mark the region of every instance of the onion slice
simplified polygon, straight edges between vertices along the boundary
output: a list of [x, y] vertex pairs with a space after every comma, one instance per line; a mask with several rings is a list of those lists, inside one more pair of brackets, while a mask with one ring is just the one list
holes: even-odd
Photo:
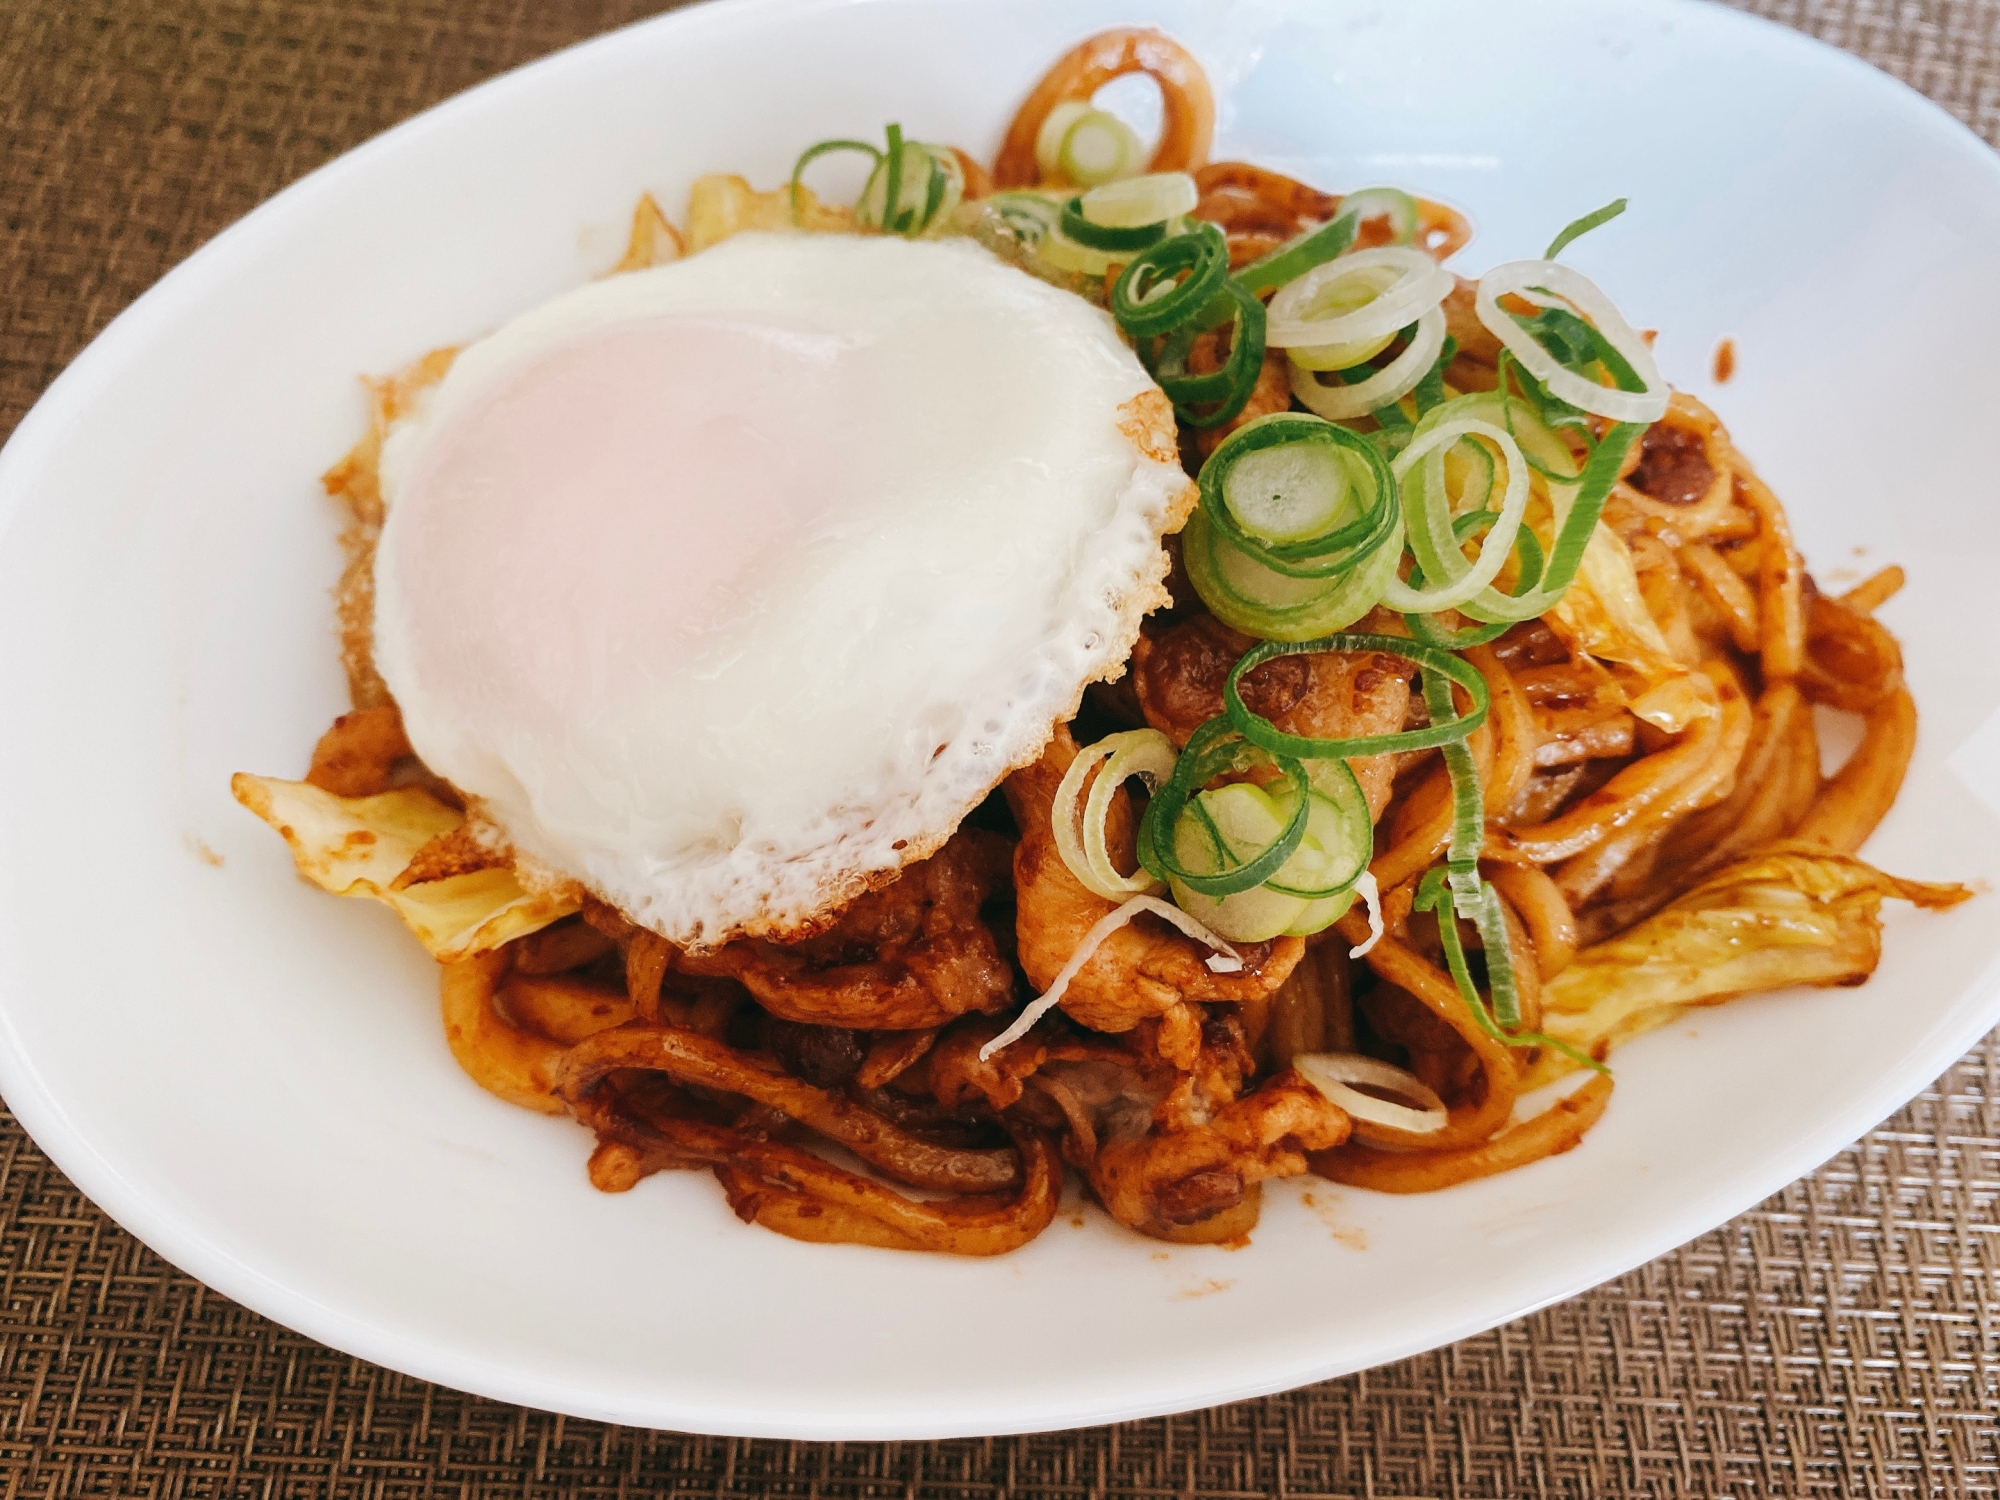
[[[1346, 344], [1387, 337], [1439, 306], [1455, 285], [1454, 277], [1422, 251], [1406, 247], [1384, 247], [1351, 253], [1323, 263], [1281, 288], [1271, 302], [1265, 340], [1268, 347], [1287, 348]], [[1310, 309], [1338, 283], [1382, 268], [1399, 274], [1369, 302], [1351, 312], [1328, 318], [1312, 318]]]
[[[1117, 902], [1133, 895], [1156, 894], [1165, 887], [1142, 869], [1127, 877], [1111, 861], [1104, 828], [1114, 795], [1126, 779], [1137, 774], [1154, 791], [1171, 776], [1178, 757], [1170, 739], [1158, 730], [1144, 729], [1111, 735], [1078, 752], [1060, 783], [1052, 807], [1052, 829], [1059, 854], [1072, 875], [1095, 895]], [[1093, 767], [1103, 765], [1085, 800], [1082, 788]]]
[[1288, 362], [1293, 394], [1314, 413], [1331, 421], [1354, 420], [1400, 400], [1418, 385], [1436, 361], [1445, 341], [1447, 322], [1441, 307], [1433, 307], [1417, 318], [1415, 334], [1409, 346], [1387, 366], [1356, 385], [1326, 386], [1318, 381], [1315, 374]]
[[[1445, 1128], [1449, 1110], [1440, 1096], [1412, 1074], [1383, 1061], [1365, 1055], [1345, 1053], [1322, 1053], [1295, 1055], [1291, 1065], [1321, 1093], [1355, 1119], [1416, 1134], [1431, 1134]], [[1392, 1091], [1423, 1106], [1415, 1109], [1358, 1091], [1352, 1084], [1361, 1084]]]
[[[1405, 524], [1413, 532], [1422, 527], [1428, 547], [1419, 551], [1420, 562], [1438, 561], [1446, 576], [1433, 578], [1427, 565], [1424, 571], [1429, 587], [1414, 590], [1400, 579], [1391, 578], [1382, 601], [1400, 613], [1433, 613], [1469, 602], [1491, 584], [1513, 549], [1530, 495], [1529, 467], [1514, 437], [1503, 428], [1475, 417], [1458, 417], [1419, 435], [1391, 464], [1399, 484], [1420, 461], [1430, 460], [1420, 494], [1424, 503], [1419, 516], [1407, 513], [1407, 489]], [[1493, 444], [1507, 468], [1507, 485], [1497, 517], [1481, 546], [1478, 562], [1467, 564], [1454, 534], [1443, 468], [1444, 453], [1460, 439], [1479, 437]]]
[[[1489, 270], [1478, 283], [1474, 304], [1479, 320], [1552, 395], [1581, 410], [1614, 421], [1652, 425], [1665, 414], [1670, 394], [1650, 349], [1604, 293], [1583, 274], [1552, 260], [1530, 260], [1504, 263]], [[1644, 392], [1629, 392], [1603, 386], [1564, 366], [1498, 304], [1500, 296], [1514, 294], [1542, 309], [1567, 305], [1588, 319], [1645, 385]]]
[[1027, 1034], [1038, 1020], [1059, 1003], [1068, 986], [1105, 940], [1142, 912], [1151, 912], [1234, 963], [1238, 972], [1242, 967], [1241, 955], [1227, 942], [1176, 906], [1155, 896], [1141, 895], [1126, 901], [1092, 926], [1042, 996], [1031, 1002], [1004, 1032], [980, 1048], [978, 1056], [982, 1062]]

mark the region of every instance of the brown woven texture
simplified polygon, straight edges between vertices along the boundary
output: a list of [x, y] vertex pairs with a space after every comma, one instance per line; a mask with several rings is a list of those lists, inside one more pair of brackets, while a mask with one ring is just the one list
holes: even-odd
[[[1589, 1295], [1434, 1354], [1291, 1394], [1184, 1416], [1068, 1434], [924, 1444], [796, 1444], [693, 1438], [563, 1419], [433, 1387], [331, 1351], [242, 1309], [166, 1265], [88, 1203], [0, 1113], [0, 1496], [538, 1496], [661, 1493], [998, 1500], [1004, 1496], [1985, 1496], [2000, 1493], [2000, 1220], [2000, 1034], [1901, 1114], [1809, 1178], [1690, 1246]], [[560, 45], [661, 7], [636, 0], [0, 0], [0, 433], [104, 323], [175, 262], [287, 182], [431, 102]], [[2000, 140], [2000, 0], [1758, 0], [1757, 9], [1858, 53], [1926, 92], [1992, 141]]]

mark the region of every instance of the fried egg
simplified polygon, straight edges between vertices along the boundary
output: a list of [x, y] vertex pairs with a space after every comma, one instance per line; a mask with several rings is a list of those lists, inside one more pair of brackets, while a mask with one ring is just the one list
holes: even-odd
[[1034, 760], [1088, 683], [1121, 670], [1144, 612], [1165, 601], [1163, 535], [1185, 520], [1193, 492], [1176, 459], [1171, 409], [1104, 312], [963, 242], [913, 242], [882, 236], [744, 234], [689, 259], [588, 284], [526, 313], [462, 352], [437, 388], [390, 432], [383, 453], [384, 524], [375, 557], [375, 656], [420, 757], [466, 796], [478, 824], [536, 881], [576, 883], [676, 944], [705, 949], [742, 935], [798, 935], [939, 846], [1008, 771]]

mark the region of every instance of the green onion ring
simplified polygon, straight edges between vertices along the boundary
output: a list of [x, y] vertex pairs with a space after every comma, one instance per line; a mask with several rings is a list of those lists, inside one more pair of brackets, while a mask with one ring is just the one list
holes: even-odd
[[[1402, 637], [1357, 633], [1341, 633], [1306, 642], [1265, 641], [1244, 655], [1231, 670], [1224, 684], [1225, 717], [1241, 736], [1274, 756], [1307, 759], [1334, 757], [1349, 759], [1435, 747], [1462, 740], [1486, 721], [1490, 699], [1483, 677], [1470, 664], [1451, 654]], [[1376, 652], [1399, 656], [1464, 688], [1473, 702], [1469, 712], [1418, 729], [1344, 739], [1326, 739], [1290, 735], [1247, 708], [1240, 695], [1240, 679], [1265, 662], [1280, 656], [1332, 652]]]
[[867, 154], [879, 167], [883, 153], [869, 142], [850, 139], [829, 139], [807, 148], [796, 161], [789, 182], [789, 205], [794, 227], [799, 223], [799, 192], [803, 170], [817, 157], [839, 151], [857, 151]]
[[1138, 251], [1154, 245], [1165, 237], [1169, 221], [1134, 227], [1119, 227], [1100, 225], [1088, 219], [1082, 211], [1082, 195], [1075, 195], [1063, 204], [1058, 221], [1061, 232], [1077, 244], [1101, 251]]
[[[1264, 360], [1266, 315], [1263, 304], [1231, 279], [1225, 280], [1217, 299], [1234, 303], [1235, 330], [1228, 359], [1221, 371], [1197, 375], [1185, 373], [1185, 360], [1196, 331], [1194, 323], [1185, 324], [1168, 334], [1160, 351], [1149, 360], [1142, 345], [1140, 358], [1176, 408], [1178, 418], [1199, 430], [1220, 425], [1240, 413], [1254, 389]], [[1218, 403], [1205, 412], [1195, 409], [1210, 403]]]
[[1234, 280], [1253, 296], [1275, 289], [1343, 253], [1353, 242], [1360, 220], [1356, 214], [1344, 213], [1329, 222], [1301, 233], [1234, 273]]
[[[1484, 811], [1478, 770], [1465, 740], [1459, 738], [1440, 747], [1449, 775], [1453, 801], [1453, 816], [1449, 837], [1447, 862], [1454, 894], [1467, 901], [1475, 897], [1480, 883], [1477, 864], [1484, 842]], [[1432, 723], [1451, 722], [1458, 716], [1449, 681], [1440, 674], [1426, 669], [1421, 682], [1423, 695]]]
[[[1120, 326], [1135, 339], [1167, 333], [1205, 309], [1228, 276], [1228, 250], [1225, 236], [1216, 226], [1204, 223], [1191, 232], [1153, 243], [1128, 264], [1113, 287], [1109, 307]], [[1151, 295], [1182, 270], [1188, 273], [1186, 279], [1161, 296]]]
[[[1405, 614], [1403, 618], [1414, 639], [1438, 649], [1455, 652], [1491, 642], [1511, 628], [1508, 622], [1489, 623], [1458, 631], [1447, 631], [1437, 624], [1435, 615]], [[1524, 526], [1517, 531], [1514, 548], [1521, 554], [1521, 572], [1516, 594], [1533, 589], [1541, 579], [1545, 557], [1532, 528]], [[1461, 540], [1494, 517], [1492, 511], [1478, 511], [1456, 518], [1453, 523], [1454, 537]], [[1421, 587], [1424, 580], [1421, 564], [1413, 562], [1408, 580], [1412, 588]]]
[[[1430, 869], [1421, 880], [1411, 908], [1415, 912], [1434, 912], [1450, 973], [1481, 1031], [1507, 1047], [1543, 1046], [1599, 1073], [1609, 1075], [1607, 1066], [1567, 1043], [1540, 1032], [1509, 1032], [1489, 1013], [1472, 979], [1458, 928], [1456, 904], [1443, 867]], [[1501, 999], [1497, 975], [1504, 972], [1511, 994], [1509, 1002], [1518, 1025], [1518, 987], [1513, 975], [1510, 952], [1506, 943], [1504, 918], [1499, 913], [1497, 892], [1489, 884], [1482, 888], [1481, 911], [1469, 913], [1487, 946], [1489, 981], [1494, 984], [1496, 1009]], [[1490, 919], [1500, 935], [1497, 945], [1488, 935]]]
[[1553, 545], [1540, 586], [1523, 594], [1509, 595], [1490, 589], [1460, 608], [1461, 614], [1490, 623], [1517, 623], [1544, 615], [1557, 605], [1575, 577], [1630, 445], [1646, 430], [1644, 424], [1618, 423], [1596, 442], [1575, 482], [1578, 490]]
[[[1170, 779], [1153, 793], [1140, 823], [1137, 845], [1141, 866], [1160, 881], [1178, 881], [1199, 894], [1218, 899], [1261, 885], [1284, 866], [1304, 838], [1310, 812], [1312, 784], [1302, 764], [1291, 757], [1270, 755], [1235, 732], [1220, 715], [1201, 726], [1188, 741]], [[1218, 775], [1250, 769], [1259, 762], [1275, 763], [1296, 795], [1292, 817], [1277, 839], [1251, 860], [1227, 871], [1193, 872], [1182, 866], [1172, 849], [1173, 835], [1195, 795]], [[1217, 840], [1218, 854], [1228, 852]]]
[[[1269, 414], [1230, 433], [1207, 458], [1197, 479], [1201, 509], [1227, 541], [1279, 574], [1303, 578], [1328, 576], [1351, 569], [1394, 536], [1399, 513], [1396, 480], [1380, 450], [1364, 436], [1308, 413]], [[1230, 470], [1250, 453], [1297, 444], [1326, 444], [1354, 456], [1366, 470], [1374, 492], [1367, 510], [1353, 522], [1317, 537], [1290, 543], [1270, 543], [1245, 531], [1225, 500], [1224, 487]]]

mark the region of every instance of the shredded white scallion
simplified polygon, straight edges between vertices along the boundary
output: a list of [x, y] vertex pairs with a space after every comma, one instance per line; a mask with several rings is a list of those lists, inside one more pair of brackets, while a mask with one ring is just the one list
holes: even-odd
[[1059, 1003], [1068, 986], [1105, 940], [1143, 911], [1159, 917], [1234, 962], [1238, 971], [1243, 967], [1241, 957], [1231, 945], [1176, 906], [1155, 896], [1139, 895], [1128, 900], [1094, 924], [1050, 984], [1046, 992], [1026, 1007], [1008, 1028], [981, 1048], [978, 1055], [982, 1062], [1027, 1034], [1038, 1020]]
[[[1291, 1065], [1320, 1092], [1355, 1119], [1415, 1134], [1430, 1134], [1445, 1128], [1449, 1113], [1441, 1097], [1414, 1075], [1381, 1060], [1358, 1054], [1322, 1053], [1295, 1055]], [[1388, 1091], [1414, 1102], [1417, 1108], [1377, 1097], [1350, 1086], [1357, 1084]]]
[[1385, 931], [1380, 902], [1379, 888], [1372, 871], [1364, 871], [1356, 881], [1354, 888], [1366, 903], [1370, 931], [1370, 935], [1366, 942], [1350, 949], [1350, 958], [1364, 957], [1384, 936]]

